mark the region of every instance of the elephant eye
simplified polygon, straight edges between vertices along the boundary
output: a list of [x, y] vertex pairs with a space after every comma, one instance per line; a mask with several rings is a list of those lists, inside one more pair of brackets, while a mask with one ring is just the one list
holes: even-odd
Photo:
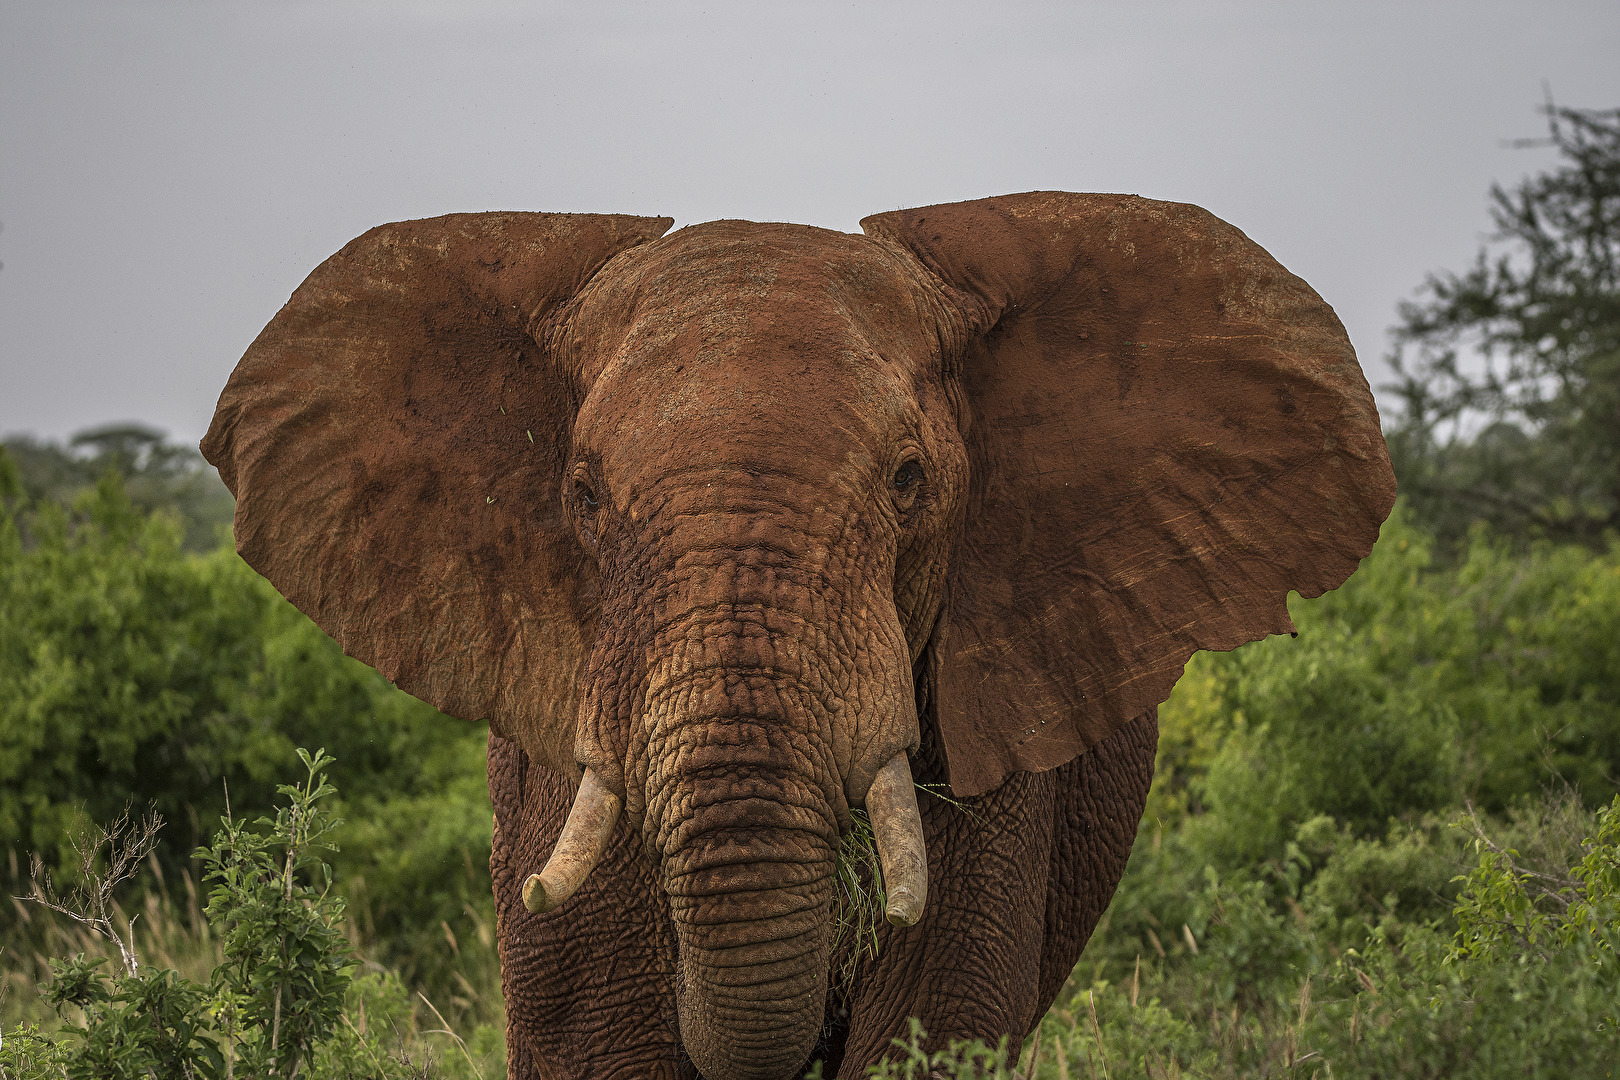
[[580, 505], [590, 514], [598, 509], [598, 502], [592, 489], [585, 483], [576, 481], [575, 488], [575, 496]]
[[896, 489], [905, 492], [924, 477], [921, 464], [914, 460], [908, 460], [899, 467], [893, 478], [893, 483]]

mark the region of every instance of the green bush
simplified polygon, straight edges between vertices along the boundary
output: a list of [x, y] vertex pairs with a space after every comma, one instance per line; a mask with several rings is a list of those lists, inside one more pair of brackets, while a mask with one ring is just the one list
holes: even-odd
[[211, 551], [231, 525], [235, 505], [229, 491], [195, 446], [170, 444], [162, 431], [139, 424], [116, 424], [79, 431], [63, 445], [15, 434], [0, 441], [0, 454], [12, 464], [0, 466], [0, 499], [20, 493], [38, 505], [49, 501], [67, 506], [109, 474], [114, 475], [141, 512], [168, 511], [180, 525], [187, 550]]
[[[1064, 1045], [1090, 1046], [1071, 1064], [1115, 1076], [1309, 1075], [1329, 1061], [1335, 1076], [1554, 1075], [1560, 1059], [1595, 1064], [1618, 1049], [1602, 1001], [1613, 998], [1612, 905], [1577, 933], [1565, 907], [1576, 910], [1573, 868], [1612, 850], [1614, 810], [1592, 817], [1612, 796], [1620, 765], [1620, 551], [1538, 545], [1516, 552], [1480, 532], [1457, 562], [1436, 566], [1427, 534], [1401, 506], [1359, 572], [1334, 594], [1290, 604], [1300, 634], [1195, 659], [1162, 712], [1158, 775], [1122, 886], [1044, 1031]], [[1564, 900], [1541, 896], [1527, 909], [1565, 929], [1537, 938], [1537, 948], [1475, 956], [1460, 945], [1472, 911], [1502, 911], [1524, 883], [1561, 881]], [[1469, 846], [1486, 834], [1517, 866]], [[1614, 896], [1614, 880], [1597, 873], [1587, 894]]]
[[[459, 1012], [497, 995], [494, 975], [464, 985], [452, 977], [467, 949], [482, 952], [482, 969], [494, 968], [489, 871], [491, 820], [483, 774], [486, 734], [398, 691], [371, 668], [343, 656], [337, 645], [225, 547], [201, 555], [183, 551], [175, 519], [133, 507], [113, 473], [72, 503], [19, 504], [15, 483], [0, 501], [0, 835], [12, 851], [0, 871], [13, 893], [25, 890], [31, 852], [53, 873], [71, 879], [76, 869], [68, 841], [92, 822], [111, 820], [126, 803], [152, 804], [180, 835], [159, 855], [163, 874], [176, 881], [190, 868], [184, 853], [204, 842], [203, 825], [224, 813], [227, 790], [237, 805], [266, 805], [275, 793], [275, 777], [299, 745], [325, 744], [339, 759], [332, 777], [344, 794], [342, 854], [334, 858], [372, 951]], [[0, 937], [24, 953], [33, 951], [16, 919], [0, 915]]]
[[[1295, 890], [1287, 878], [1225, 882], [1211, 871], [1193, 901], [1182, 949], [1132, 963], [1125, 978], [1085, 980], [1085, 966], [1039, 1029], [1046, 1051], [1038, 1076], [1181, 1077], [1317, 1076], [1387, 1078], [1614, 1076], [1620, 1065], [1620, 808], [1620, 797], [1593, 814], [1566, 800], [1523, 811], [1494, 839], [1471, 814], [1454, 821], [1449, 844], [1419, 832], [1373, 841], [1340, 838], [1308, 887]], [[1395, 889], [1376, 905], [1357, 905], [1355, 895], [1410, 867], [1429, 879], [1459, 849], [1469, 855], [1449, 909], [1429, 919], [1432, 905], [1419, 903], [1406, 913]], [[1515, 835], [1541, 846], [1534, 867], [1509, 843]], [[1347, 908], [1378, 921], [1346, 934], [1342, 914]]]
[[[401, 1025], [418, 1037], [407, 992], [396, 973], [355, 977], [360, 962], [343, 930], [345, 902], [333, 889], [332, 867], [324, 861], [340, 823], [320, 804], [336, 793], [325, 777], [332, 758], [297, 750], [305, 773], [301, 783], [277, 787], [286, 804], [251, 828], [227, 814], [209, 846], [196, 852], [211, 885], [205, 912], [209, 929], [220, 943], [219, 960], [206, 983], [184, 978], [174, 969], [141, 965], [130, 920], [124, 922], [127, 944], [108, 912], [107, 898], [156, 837], [154, 818], [127, 830], [128, 816], [100, 835], [109, 844], [104, 865], [92, 857], [81, 864], [92, 884], [77, 893], [88, 904], [65, 903], [43, 892], [40, 901], [95, 928], [116, 945], [125, 970], [113, 979], [101, 971], [108, 957], [85, 955], [51, 961], [52, 979], [41, 993], [66, 1023], [52, 1034], [35, 1026], [8, 1033], [0, 1051], [0, 1075], [56, 1080], [216, 1080], [223, 1077], [308, 1077], [312, 1080], [381, 1080], [428, 1075], [412, 1060]], [[481, 1041], [485, 1066], [501, 1054], [485, 1030]], [[459, 1048], [473, 1075], [481, 1075], [478, 1059], [463, 1042]], [[450, 1067], [443, 1075], [464, 1075], [460, 1067]]]
[[1199, 654], [1161, 713], [1160, 775], [1149, 804], [1149, 820], [1189, 829], [1189, 840], [1223, 870], [1279, 858], [1299, 824], [1325, 814], [1364, 837], [1380, 837], [1393, 817], [1412, 820], [1472, 801], [1486, 811], [1499, 813], [1559, 776], [1576, 787], [1590, 805], [1605, 800], [1620, 769], [1620, 547], [1599, 555], [1581, 547], [1540, 545], [1521, 555], [1480, 533], [1458, 566], [1432, 568], [1429, 538], [1398, 505], [1373, 552], [1345, 586], [1318, 599], [1291, 603], [1299, 637], [1267, 639], [1226, 654]]

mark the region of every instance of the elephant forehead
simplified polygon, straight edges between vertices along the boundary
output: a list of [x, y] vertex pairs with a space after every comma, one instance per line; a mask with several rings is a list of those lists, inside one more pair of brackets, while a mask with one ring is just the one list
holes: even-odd
[[688, 231], [699, 235], [618, 272], [581, 307], [578, 346], [593, 371], [576, 428], [576, 440], [601, 454], [620, 498], [643, 489], [683, 463], [782, 469], [827, 480], [860, 482], [916, 420], [916, 368], [931, 355], [921, 311], [874, 244], [841, 234], [790, 226], [752, 226], [742, 230], [723, 223]]
[[865, 482], [889, 444], [901, 392], [874, 364], [836, 374], [761, 363], [751, 357], [706, 369], [675, 371], [679, 365], [643, 366], [600, 382], [576, 429], [576, 441], [599, 456], [617, 502], [668, 495], [679, 489], [712, 490], [715, 499], [730, 500], [745, 490], [761, 498], [806, 501], [804, 487], [828, 496]]
[[910, 400], [903, 375], [880, 355], [856, 342], [829, 342], [818, 348], [802, 349], [769, 335], [737, 335], [708, 349], [673, 352], [612, 365], [593, 387], [580, 420], [611, 423], [622, 437], [639, 439], [650, 445], [703, 438], [758, 450], [777, 443], [802, 448], [799, 444], [850, 441], [864, 445], [884, 436], [904, 413]]
[[674, 360], [685, 365], [734, 365], [745, 358], [751, 365], [796, 370], [819, 357], [877, 356], [910, 369], [933, 356], [934, 318], [915, 268], [896, 258], [891, 250], [866, 238], [812, 227], [727, 221], [691, 227], [629, 253], [596, 279], [582, 300], [576, 324], [582, 374], [588, 384], [615, 369]]

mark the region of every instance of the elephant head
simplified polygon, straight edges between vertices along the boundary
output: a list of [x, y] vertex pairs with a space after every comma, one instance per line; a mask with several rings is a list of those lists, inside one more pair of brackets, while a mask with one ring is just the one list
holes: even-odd
[[533, 911], [559, 905], [585, 876], [621, 816], [637, 831], [670, 901], [680, 952], [676, 992], [683, 1043], [710, 1080], [785, 1076], [807, 1056], [824, 1015], [836, 851], [853, 807], [870, 811], [897, 924], [925, 915], [926, 862], [907, 756], [928, 724], [957, 797], [987, 793], [1015, 771], [1058, 767], [1166, 698], [1190, 654], [1291, 630], [1285, 597], [1336, 588], [1369, 550], [1393, 499], [1393, 481], [1368, 386], [1332, 309], [1237, 230], [1195, 207], [1124, 196], [1035, 193], [876, 215], [858, 236], [793, 225], [714, 222], [665, 235], [669, 219], [529, 213], [466, 214], [383, 226], [355, 240], [313, 273], [249, 349], [226, 388], [203, 449], [237, 497], [236, 538], [241, 555], [356, 657], [449, 714], [488, 722], [540, 764], [580, 780], [569, 824], [524, 898]]

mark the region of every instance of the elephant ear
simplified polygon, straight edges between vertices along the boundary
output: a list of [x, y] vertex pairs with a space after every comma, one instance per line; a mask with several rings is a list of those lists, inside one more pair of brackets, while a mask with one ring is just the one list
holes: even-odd
[[202, 448], [236, 498], [235, 533], [239, 554], [342, 646], [408, 692], [457, 717], [485, 719], [542, 763], [572, 775], [579, 679], [594, 630], [598, 599], [594, 565], [583, 558], [563, 513], [559, 489], [574, 413], [571, 379], [554, 365], [543, 346], [545, 324], [614, 254], [662, 235], [672, 223], [668, 218], [530, 213], [478, 213], [383, 225], [361, 236], [316, 269], [251, 345], [227, 384]]
[[1015, 770], [1047, 770], [1072, 759], [1166, 698], [1191, 655], [1293, 630], [1286, 595], [1316, 596], [1341, 584], [1370, 550], [1394, 499], [1394, 480], [1372, 397], [1342, 326], [1328, 304], [1239, 231], [1197, 207], [1124, 196], [1043, 192], [895, 212], [863, 220], [864, 230], [906, 248], [936, 276], [968, 329], [959, 369], [972, 482], [934, 649], [934, 702], [952, 786], [962, 796], [989, 791]]

